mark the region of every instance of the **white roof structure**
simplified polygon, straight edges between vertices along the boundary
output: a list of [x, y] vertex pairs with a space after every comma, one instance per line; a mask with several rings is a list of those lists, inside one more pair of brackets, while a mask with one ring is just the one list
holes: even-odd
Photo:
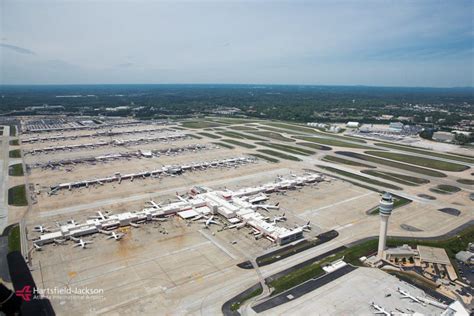
[[417, 248], [419, 253], [420, 259], [423, 262], [451, 265], [450, 259], [449, 258], [444, 248], [440, 248], [424, 246], [419, 245]]
[[[70, 223], [60, 226], [58, 231], [41, 235], [35, 242], [38, 245], [50, 243], [59, 238], [67, 238], [96, 233], [102, 230], [110, 230], [119, 227], [147, 221], [166, 216], [176, 214], [184, 219], [189, 219], [199, 215], [218, 214], [224, 217], [226, 221], [232, 224], [243, 222], [248, 225], [267, 238], [279, 244], [287, 243], [303, 237], [303, 229], [299, 227], [290, 229], [280, 226], [275, 222], [268, 222], [266, 217], [257, 212], [253, 204], [248, 201], [248, 197], [263, 192], [271, 192], [297, 186], [301, 186], [324, 180], [322, 175], [313, 173], [293, 178], [289, 180], [281, 180], [256, 187], [242, 189], [235, 192], [229, 190], [223, 191], [209, 191], [195, 194], [192, 198], [186, 199], [182, 198], [178, 201], [162, 206], [156, 205], [152, 208], [145, 208], [140, 211], [106, 215], [80, 223]], [[226, 159], [232, 162], [247, 158]]]

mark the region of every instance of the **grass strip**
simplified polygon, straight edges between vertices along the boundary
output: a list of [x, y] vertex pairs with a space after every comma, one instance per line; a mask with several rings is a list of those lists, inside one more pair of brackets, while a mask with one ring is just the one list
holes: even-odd
[[14, 186], [8, 190], [8, 203], [9, 205], [18, 206], [27, 206], [28, 204], [26, 196], [26, 189], [24, 184], [22, 185]]
[[394, 190], [401, 190], [401, 188], [397, 186], [387, 183], [369, 178], [356, 174], [328, 166], [317, 165], [318, 167], [328, 171], [336, 173], [340, 175], [355, 179], [356, 180], [371, 184], [388, 188]]
[[387, 166], [412, 172], [434, 177], [446, 177], [445, 174], [434, 170], [422, 168], [415, 166], [384, 159], [357, 153], [344, 151], [337, 151], [336, 154], [354, 158]]
[[362, 145], [351, 143], [344, 141], [326, 138], [315, 137], [309, 136], [293, 136], [294, 138], [305, 141], [324, 145], [342, 147], [352, 148], [367, 149], [373, 149], [369, 147]]
[[364, 153], [374, 156], [393, 160], [406, 163], [417, 165], [423, 167], [435, 169], [445, 171], [456, 172], [460, 172], [470, 168], [464, 165], [428, 158], [397, 153], [390, 152], [374, 151], [367, 151]]
[[281, 158], [287, 160], [297, 161], [301, 161], [299, 158], [289, 155], [279, 152], [273, 150], [265, 149], [258, 149], [257, 151], [271, 156]]

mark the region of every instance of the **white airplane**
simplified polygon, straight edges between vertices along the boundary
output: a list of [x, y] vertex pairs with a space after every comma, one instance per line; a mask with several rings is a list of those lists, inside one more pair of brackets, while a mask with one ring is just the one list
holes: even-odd
[[419, 304], [425, 305], [422, 301], [410, 294], [410, 293], [399, 288], [398, 287], [398, 292], [402, 295], [402, 299], [404, 298], [408, 298], [412, 300], [412, 302], [421, 303]]
[[39, 232], [43, 234], [43, 233], [51, 231], [50, 230], [50, 228], [45, 226], [39, 225], [38, 225], [33, 228], [34, 231]]
[[97, 211], [96, 214], [98, 215], [89, 216], [89, 218], [94, 219], [98, 219], [105, 220], [108, 216], [108, 212], [105, 212], [105, 214], [100, 211]]
[[310, 221], [308, 221], [307, 224], [306, 224], [301, 227], [303, 230], [304, 231], [308, 232], [308, 230], [309, 232], [312, 228], [310, 224]]
[[112, 232], [110, 236], [107, 237], [107, 239], [109, 239], [113, 238], [117, 241], [121, 239], [126, 234], [122, 233], [118, 233]]
[[193, 218], [192, 217], [192, 221], [196, 221], [203, 218], [205, 216], [202, 214], [200, 214], [198, 215]]
[[73, 219], [71, 219], [67, 221], [67, 225], [68, 224], [76, 225], [78, 223]]
[[375, 310], [374, 314], [382, 314], [387, 316], [391, 316], [392, 315], [391, 313], [386, 311], [385, 309], [378, 305], [372, 302], [371, 304], [371, 308], [372, 306], [376, 311]]
[[152, 200], [149, 201], [149, 203], [154, 207], [152, 208], [159, 209], [160, 207], [160, 205], [156, 203]]
[[272, 205], [260, 204], [252, 205], [251, 208], [256, 210], [261, 209], [265, 210], [265, 211], [269, 212], [269, 210], [274, 209], [279, 209], [279, 203], [274, 204], [276, 205]]
[[53, 239], [53, 242], [57, 244], [63, 244], [67, 241], [64, 239]]
[[206, 228], [210, 228], [208, 227], [212, 224], [220, 225], [220, 223], [216, 221], [213, 220], [214, 216], [211, 216], [210, 218], [206, 220], [205, 225]]
[[74, 241], [76, 241], [76, 244], [72, 246], [75, 247], [81, 246], [83, 250], [84, 249], [87, 249], [87, 245], [94, 243], [91, 241], [85, 241], [82, 239], [73, 238]]
[[285, 214], [284, 212], [281, 216], [278, 216], [273, 219], [274, 222], [286, 221], [287, 217], [286, 219]]

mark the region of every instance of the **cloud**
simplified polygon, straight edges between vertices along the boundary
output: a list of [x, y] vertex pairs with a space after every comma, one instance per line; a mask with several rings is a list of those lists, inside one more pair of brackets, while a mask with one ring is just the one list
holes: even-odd
[[12, 50], [13, 51], [22, 54], [32, 55], [36, 55], [36, 53], [34, 51], [21, 47], [13, 45], [2, 43], [0, 43], [0, 47]]

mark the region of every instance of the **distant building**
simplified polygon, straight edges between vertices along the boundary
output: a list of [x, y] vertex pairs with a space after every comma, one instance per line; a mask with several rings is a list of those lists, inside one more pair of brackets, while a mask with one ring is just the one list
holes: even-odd
[[360, 124], [359, 122], [351, 121], [346, 123], [346, 127], [351, 128], [357, 128], [361, 125]]
[[473, 253], [469, 251], [460, 251], [455, 255], [456, 259], [466, 264], [474, 264], [474, 253]]
[[454, 139], [454, 134], [449, 132], [434, 132], [432, 138], [434, 140], [442, 142], [452, 142]]
[[401, 132], [403, 130], [404, 124], [399, 122], [393, 122], [389, 124], [389, 130], [392, 131], [397, 132]]
[[412, 117], [399, 116], [397, 119], [400, 121], [413, 122], [414, 118]]

